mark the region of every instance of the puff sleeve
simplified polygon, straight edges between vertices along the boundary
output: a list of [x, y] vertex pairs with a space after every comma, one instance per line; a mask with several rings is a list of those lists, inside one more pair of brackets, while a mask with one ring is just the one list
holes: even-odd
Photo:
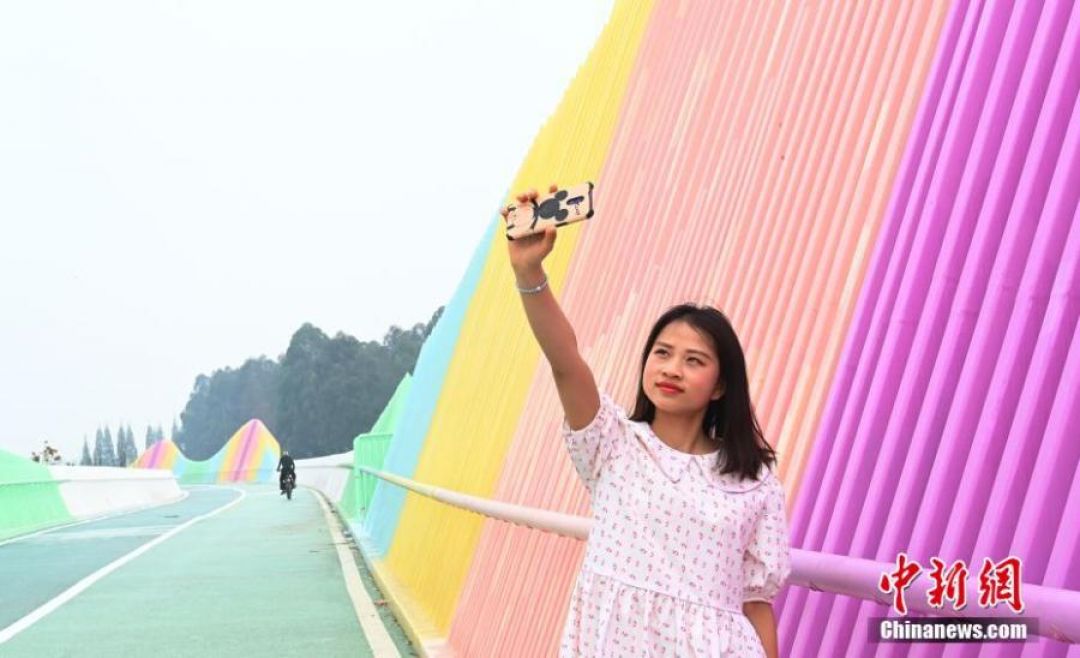
[[783, 484], [771, 473], [765, 487], [765, 499], [764, 506], [755, 522], [743, 559], [743, 601], [761, 601], [771, 603], [786, 582], [791, 572], [789, 527], [786, 516]]
[[625, 411], [620, 407], [606, 394], [601, 394], [599, 410], [593, 420], [586, 426], [576, 431], [571, 429], [564, 418], [562, 428], [563, 437], [577, 473], [588, 490], [592, 492], [605, 464], [616, 454], [625, 448], [625, 443], [629, 436], [629, 428]]

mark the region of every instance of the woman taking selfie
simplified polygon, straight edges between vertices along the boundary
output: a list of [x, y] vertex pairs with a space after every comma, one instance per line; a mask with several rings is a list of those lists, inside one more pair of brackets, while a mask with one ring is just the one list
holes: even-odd
[[[574, 466], [590, 494], [594, 524], [571, 599], [560, 648], [560, 656], [642, 656], [778, 657], [776, 623], [771, 604], [790, 573], [790, 547], [783, 489], [773, 470], [777, 456], [763, 437], [751, 405], [744, 353], [729, 320], [715, 308], [685, 304], [670, 308], [653, 324], [642, 351], [636, 400], [630, 415], [597, 388], [592, 372], [579, 353], [574, 331], [549, 287], [541, 264], [555, 244], [556, 228], [548, 227], [544, 233], [508, 241], [510, 261], [529, 324], [550, 365], [565, 417], [563, 433]], [[536, 202], [536, 191], [517, 196], [519, 203]]]

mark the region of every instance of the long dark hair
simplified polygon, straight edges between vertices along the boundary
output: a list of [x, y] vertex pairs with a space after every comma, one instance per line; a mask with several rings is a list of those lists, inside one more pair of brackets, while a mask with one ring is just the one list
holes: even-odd
[[667, 310], [656, 322], [649, 334], [642, 355], [637, 398], [630, 420], [651, 423], [656, 416], [656, 407], [645, 394], [643, 380], [645, 364], [660, 333], [672, 322], [681, 321], [690, 325], [712, 342], [719, 361], [721, 381], [726, 385], [721, 399], [710, 401], [703, 420], [703, 431], [710, 440], [717, 442], [720, 448], [717, 464], [720, 473], [736, 473], [746, 479], [757, 479], [761, 466], [776, 464], [776, 453], [764, 438], [751, 401], [745, 356], [733, 327], [725, 315], [714, 307], [682, 303]]

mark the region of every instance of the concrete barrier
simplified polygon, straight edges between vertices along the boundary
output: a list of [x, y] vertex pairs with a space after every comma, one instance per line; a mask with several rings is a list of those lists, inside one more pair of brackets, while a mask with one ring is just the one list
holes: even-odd
[[59, 484], [61, 496], [71, 515], [79, 520], [172, 502], [179, 500], [185, 495], [178, 485], [175, 475], [171, 471], [160, 470], [81, 466], [52, 466], [48, 468]]
[[322, 457], [298, 460], [296, 462], [298, 484], [311, 487], [319, 490], [331, 501], [336, 504], [340, 501], [353, 466], [353, 451]]

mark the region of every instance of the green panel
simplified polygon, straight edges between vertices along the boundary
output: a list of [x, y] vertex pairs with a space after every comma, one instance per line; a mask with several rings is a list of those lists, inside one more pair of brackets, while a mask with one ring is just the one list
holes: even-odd
[[362, 518], [370, 504], [378, 480], [372, 476], [356, 470], [355, 466], [363, 466], [381, 469], [395, 430], [405, 407], [412, 382], [412, 376], [406, 372], [390, 400], [369, 432], [358, 436], [354, 440], [354, 469], [348, 478], [338, 505], [344, 515], [350, 520]]
[[213, 484], [217, 483], [222, 461], [221, 451], [209, 460], [201, 461], [185, 460], [184, 468], [182, 473], [178, 479], [181, 484]]
[[345, 519], [350, 521], [361, 518], [365, 509], [360, 506], [360, 493], [358, 481], [356, 475], [351, 471], [343, 488], [341, 500], [338, 503], [338, 507]]
[[374, 434], [393, 433], [396, 427], [407, 400], [413, 377], [407, 372], [400, 382], [390, 400], [384, 408], [376, 422], [368, 432], [368, 434]]
[[352, 497], [352, 503], [356, 510], [355, 517], [362, 517], [369, 506], [378, 480], [373, 476], [355, 469], [356, 465], [377, 469], [381, 469], [387, 452], [393, 437], [392, 433], [362, 435], [354, 441], [354, 470], [349, 480], [344, 497]]
[[59, 485], [45, 466], [5, 451], [0, 450], [0, 540], [73, 520], [64, 503], [59, 490]]

